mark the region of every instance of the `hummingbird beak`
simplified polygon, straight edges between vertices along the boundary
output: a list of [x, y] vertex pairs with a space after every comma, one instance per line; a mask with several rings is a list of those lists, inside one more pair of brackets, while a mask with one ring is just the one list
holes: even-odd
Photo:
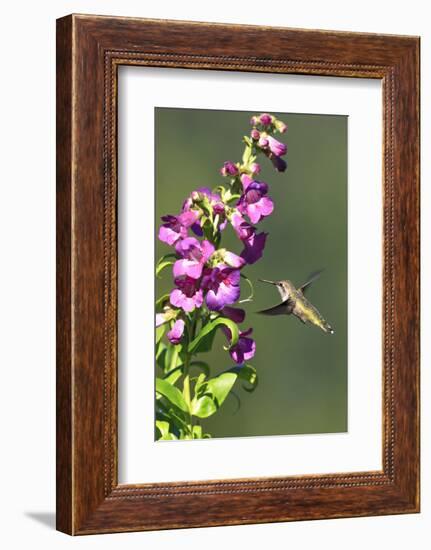
[[273, 281], [261, 279], [257, 279], [261, 282], [267, 283], [275, 285], [279, 284], [278, 283]]

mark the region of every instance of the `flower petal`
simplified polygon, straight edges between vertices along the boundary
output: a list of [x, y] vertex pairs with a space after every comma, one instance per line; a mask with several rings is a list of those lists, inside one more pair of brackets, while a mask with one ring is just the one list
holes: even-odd
[[177, 288], [172, 291], [170, 295], [170, 301], [172, 305], [182, 308], [184, 311], [189, 312], [193, 311], [196, 307], [200, 307], [203, 302], [203, 295], [202, 290], [198, 290], [193, 296], [188, 296], [179, 289]]
[[221, 311], [222, 314], [226, 317], [238, 324], [242, 323], [244, 320], [246, 315], [244, 310], [240, 308], [236, 308], [228, 306], [225, 306]]
[[223, 282], [219, 284], [217, 291], [211, 290], [207, 292], [206, 301], [207, 305], [210, 310], [218, 311], [222, 309], [226, 305], [235, 303], [238, 299], [240, 295], [240, 287], [236, 285], [228, 285]]
[[244, 267], [245, 263], [246, 263], [244, 259], [230, 251], [226, 251], [224, 254], [224, 258], [223, 259], [226, 264], [231, 267], [238, 268]]
[[248, 186], [254, 181], [250, 176], [246, 174], [242, 174], [241, 178], [240, 178], [241, 180], [244, 192], [247, 191]]
[[165, 323], [168, 320], [164, 317], [166, 316], [162, 313], [157, 313], [156, 316], [156, 327], [158, 327]]
[[175, 231], [171, 228], [164, 225], [162, 225], [159, 230], [159, 232], [158, 236], [159, 240], [171, 246], [176, 242], [177, 242], [180, 237], [180, 233]]
[[175, 345], [180, 343], [184, 330], [185, 322], [181, 319], [177, 319], [179, 320], [176, 320], [172, 328], [167, 334], [167, 336], [170, 342]]
[[184, 212], [178, 216], [178, 220], [181, 225], [187, 228], [191, 227], [198, 219], [199, 218], [199, 214], [197, 211], [193, 210], [189, 210], [185, 212]]
[[255, 355], [256, 347], [256, 343], [252, 338], [248, 338], [248, 335], [252, 333], [252, 328], [251, 328], [244, 332], [240, 332], [238, 343], [230, 350], [230, 354], [234, 361], [238, 364], [242, 364], [246, 361], [251, 359]]
[[264, 232], [257, 234], [253, 235], [250, 239], [244, 241], [245, 246], [243, 252], [242, 250], [241, 257], [249, 264], [253, 264], [257, 261], [262, 257], [265, 246], [266, 240], [268, 234]]
[[284, 143], [280, 142], [272, 136], [268, 136], [267, 138], [269, 143], [268, 144], [270, 151], [275, 155], [280, 157], [281, 156], [285, 155], [287, 151], [287, 147]]
[[173, 269], [173, 273], [175, 278], [185, 275], [190, 277], [193, 279], [199, 279], [202, 273], [203, 263], [192, 260], [183, 259], [181, 260], [177, 260], [174, 264]]

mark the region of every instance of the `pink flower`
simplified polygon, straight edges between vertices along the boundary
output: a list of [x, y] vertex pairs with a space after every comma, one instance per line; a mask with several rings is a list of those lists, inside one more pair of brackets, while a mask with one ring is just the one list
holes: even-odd
[[287, 146], [283, 143], [278, 141], [278, 140], [271, 136], [267, 136], [268, 144], [270, 151], [275, 155], [280, 157], [281, 156], [285, 155], [287, 151]]
[[274, 204], [270, 198], [266, 196], [268, 189], [267, 183], [253, 180], [247, 176], [243, 176], [242, 180], [244, 192], [239, 201], [237, 207], [239, 212], [247, 215], [252, 223], [254, 224], [259, 222], [261, 218], [266, 217], [272, 213], [274, 208]]
[[199, 284], [197, 280], [187, 276], [183, 276], [175, 279], [176, 289], [172, 290], [170, 294], [170, 300], [171, 304], [182, 309], [187, 312], [191, 312], [197, 307], [201, 307], [203, 302], [203, 291], [199, 288]]
[[270, 114], [264, 113], [265, 114], [261, 114], [259, 118], [261, 124], [264, 125], [270, 125], [272, 122], [272, 118]]
[[[237, 364], [242, 364], [246, 361], [250, 360], [255, 354], [256, 348], [256, 344], [254, 340], [248, 336], [253, 332], [253, 329], [251, 328], [246, 331], [239, 333], [239, 339], [237, 343], [229, 351], [232, 358]], [[228, 339], [231, 340], [231, 331], [227, 327], [223, 327], [222, 329]]]
[[167, 336], [170, 342], [175, 345], [180, 343], [184, 330], [185, 322], [181, 319], [177, 319], [179, 320], [176, 320], [172, 328], [167, 334]]
[[240, 295], [240, 288], [239, 284], [240, 278], [240, 270], [236, 269], [220, 263], [219, 265], [211, 269], [206, 269], [202, 281], [202, 287], [208, 290], [206, 297], [206, 304], [210, 310], [217, 311], [237, 301]]
[[181, 238], [187, 237], [188, 232], [188, 228], [195, 224], [199, 217], [199, 213], [194, 210], [189, 210], [177, 216], [169, 215], [162, 217], [163, 223], [159, 230], [159, 240], [172, 246], [174, 244]]
[[257, 261], [262, 257], [265, 246], [266, 240], [268, 233], [262, 232], [260, 234], [255, 233], [249, 238], [243, 241], [244, 243], [244, 249], [241, 254], [241, 257], [245, 260], [247, 264], [253, 264]]
[[267, 136], [261, 136], [258, 141], [258, 143], [259, 147], [264, 148], [268, 147], [269, 143], [269, 140]]
[[201, 242], [193, 237], [188, 237], [178, 242], [175, 248], [177, 252], [183, 258], [176, 261], [173, 268], [174, 277], [179, 277], [185, 275], [194, 279], [198, 279], [201, 277], [203, 268], [207, 261], [214, 252], [215, 249], [213, 244], [206, 240]]

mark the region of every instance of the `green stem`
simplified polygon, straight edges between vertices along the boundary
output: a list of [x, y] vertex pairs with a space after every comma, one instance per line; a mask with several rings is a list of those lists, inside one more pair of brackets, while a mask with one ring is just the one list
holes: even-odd
[[[189, 374], [190, 367], [191, 353], [186, 352], [184, 358], [184, 372], [183, 391], [183, 395], [189, 409], [189, 431], [192, 438], [193, 438], [193, 422], [191, 410], [191, 400], [190, 377], [190, 372]], [[189, 325], [188, 330], [189, 341], [193, 341], [196, 330], [197, 319], [198, 311], [196, 310], [194, 314], [192, 323]]]
[[[191, 411], [191, 401], [190, 378], [190, 373], [189, 375], [191, 356], [192, 358], [192, 353], [186, 352], [184, 359], [184, 372], [185, 376], [183, 386], [183, 394], [186, 401], [189, 407], [189, 414], [190, 432], [193, 438], [193, 417]], [[197, 327], [200, 317], [200, 310], [196, 308], [193, 315], [193, 319], [189, 328], [189, 342], [193, 341], [196, 335]]]

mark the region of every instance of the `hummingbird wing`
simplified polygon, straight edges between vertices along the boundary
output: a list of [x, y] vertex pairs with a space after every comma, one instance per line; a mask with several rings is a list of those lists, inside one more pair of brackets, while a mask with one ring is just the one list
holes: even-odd
[[321, 274], [324, 270], [323, 269], [311, 273], [308, 278], [307, 281], [298, 288], [302, 293], [306, 293], [305, 292], [311, 284], [319, 278]]
[[288, 299], [270, 308], [256, 312], [260, 314], [273, 316], [277, 315], [286, 314], [288, 313], [289, 299]]

